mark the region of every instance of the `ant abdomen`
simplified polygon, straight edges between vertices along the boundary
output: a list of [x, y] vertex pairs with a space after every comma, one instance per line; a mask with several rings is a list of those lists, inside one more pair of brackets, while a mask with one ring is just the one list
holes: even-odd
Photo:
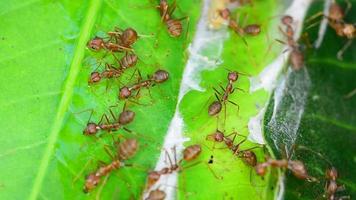
[[128, 54], [126, 55], [122, 58], [120, 59], [119, 63], [122, 68], [128, 68], [136, 65], [138, 57], [136, 56], [138, 55], [132, 54]]
[[196, 145], [192, 145], [185, 148], [183, 152], [183, 158], [185, 161], [189, 161], [193, 160], [200, 155], [201, 151], [201, 146], [197, 144]]
[[121, 112], [119, 116], [119, 123], [123, 125], [129, 124], [130, 123], [134, 120], [135, 114], [135, 112], [128, 110], [124, 110], [126, 111]]
[[210, 105], [208, 109], [208, 114], [211, 116], [213, 116], [217, 114], [221, 111], [222, 107], [222, 105], [220, 101], [215, 101], [211, 104]]
[[257, 24], [250, 24], [252, 25], [248, 25], [244, 27], [244, 32], [249, 35], [254, 36], [259, 35], [261, 31], [261, 26]]
[[126, 160], [134, 156], [136, 153], [138, 149], [138, 143], [136, 139], [128, 139], [119, 144], [118, 150], [119, 158], [123, 160]]
[[164, 200], [166, 196], [166, 193], [158, 189], [154, 189], [156, 190], [152, 190], [149, 194], [149, 196], [144, 200]]
[[129, 47], [134, 43], [137, 41], [138, 37], [137, 33], [134, 29], [130, 28], [128, 28], [124, 30], [121, 37], [121, 41], [123, 46], [125, 47]]
[[254, 167], [257, 165], [257, 158], [256, 154], [252, 151], [243, 151], [242, 154], [243, 161], [248, 165]]
[[166, 81], [169, 77], [169, 73], [167, 71], [163, 70], [159, 70], [155, 72], [153, 76], [153, 80], [157, 83], [161, 83]]
[[304, 56], [302, 52], [297, 49], [293, 49], [291, 52], [290, 59], [292, 66], [294, 70], [300, 70], [304, 65]]
[[170, 19], [166, 21], [166, 23], [170, 36], [175, 37], [179, 37], [181, 35], [183, 27], [182, 29], [182, 24], [179, 20], [171, 19]]

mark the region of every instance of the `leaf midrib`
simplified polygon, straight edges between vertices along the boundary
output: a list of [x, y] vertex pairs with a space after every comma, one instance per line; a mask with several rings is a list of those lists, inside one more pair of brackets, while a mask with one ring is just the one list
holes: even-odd
[[36, 200], [38, 196], [41, 189], [42, 183], [45, 177], [51, 156], [53, 153], [55, 144], [58, 138], [59, 133], [67, 110], [71, 101], [73, 94], [74, 86], [81, 67], [81, 63], [84, 57], [85, 46], [95, 22], [98, 12], [102, 3], [102, 0], [92, 0], [89, 5], [86, 15], [82, 25], [80, 34], [79, 35], [71, 64], [69, 73], [63, 87], [63, 91], [54, 122], [50, 131], [47, 147], [46, 148], [39, 167], [38, 173], [34, 181], [31, 193], [29, 197], [30, 200]]

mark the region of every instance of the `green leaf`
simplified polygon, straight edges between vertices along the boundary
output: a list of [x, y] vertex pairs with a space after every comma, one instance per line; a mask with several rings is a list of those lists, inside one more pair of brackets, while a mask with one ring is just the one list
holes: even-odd
[[[8, 55], [1, 58], [1, 74], [5, 75], [0, 84], [3, 91], [0, 99], [3, 133], [0, 137], [1, 145], [1, 165], [0, 198], [5, 199], [65, 199], [63, 198], [76, 199], [101, 197], [106, 198], [118, 196], [123, 199], [131, 197], [138, 198], [143, 190], [147, 171], [153, 168], [160, 152], [160, 144], [174, 112], [182, 72], [186, 58], [185, 49], [194, 33], [194, 25], [199, 15], [200, 1], [180, 1], [175, 17], [189, 16], [191, 24], [187, 38], [183, 36], [178, 39], [171, 38], [167, 33], [154, 4], [149, 1], [121, 1], [99, 0], [70, 2], [64, 0], [55, 2], [43, 0], [30, 2], [16, 1], [0, 3], [1, 7], [0, 21], [4, 27], [0, 30], [1, 44], [0, 50]], [[87, 109], [94, 109], [93, 121], [98, 121], [102, 114], [108, 111], [108, 107], [118, 103], [117, 93], [119, 86], [117, 81], [108, 81], [108, 91], [105, 83], [91, 87], [87, 85], [88, 76], [97, 66], [97, 59], [103, 54], [96, 54], [86, 49], [86, 43], [90, 38], [113, 29], [116, 25], [121, 28], [132, 27], [138, 31], [140, 38], [133, 48], [141, 60], [137, 66], [145, 77], [159, 68], [169, 71], [170, 75], [169, 81], [152, 89], [152, 98], [149, 97], [147, 90], [141, 92], [140, 102], [153, 105], [142, 106], [130, 105], [130, 109], [136, 112], [136, 122], [127, 127], [138, 134], [130, 135], [123, 131], [124, 137], [134, 137], [140, 141], [140, 154], [130, 161], [138, 167], [123, 169], [113, 174], [104, 186], [87, 195], [82, 192], [85, 175], [96, 169], [98, 160], [111, 161], [110, 157], [105, 154], [103, 147], [107, 144], [112, 145], [113, 141], [110, 136], [97, 139], [83, 136], [82, 131], [89, 117], [89, 112], [81, 112]], [[128, 74], [119, 81], [125, 84], [135, 81], [128, 79], [135, 70], [129, 70]], [[116, 113], [122, 109], [123, 101], [114, 109]], [[188, 24], [184, 21], [184, 31]]]
[[[318, 182], [309, 182], [296, 179], [290, 172], [286, 173], [285, 188], [285, 199], [320, 199], [325, 198], [325, 185], [327, 181], [325, 177], [325, 171], [333, 166], [338, 170], [339, 176], [337, 180], [337, 184], [345, 186], [345, 190], [336, 193], [336, 198], [343, 196], [356, 196], [356, 189], [354, 181], [356, 177], [355, 163], [356, 153], [356, 116], [355, 112], [356, 104], [356, 96], [348, 96], [356, 87], [354, 79], [356, 75], [355, 57], [356, 47], [355, 43], [345, 52], [343, 61], [337, 59], [337, 53], [343, 46], [347, 40], [336, 35], [335, 31], [328, 27], [320, 49], [308, 49], [306, 56], [306, 69], [299, 72], [292, 72], [288, 74], [283, 91], [276, 91], [270, 102], [265, 120], [267, 140], [277, 158], [283, 157], [283, 145], [287, 146], [292, 159], [297, 159], [304, 162], [310, 175], [318, 179]], [[304, 30], [308, 33], [310, 42], [316, 41], [318, 37], [319, 26]], [[314, 2], [309, 11], [309, 17], [323, 9], [323, 2]], [[356, 19], [354, 13], [356, 8], [352, 8], [344, 21], [353, 23]], [[300, 117], [292, 117], [297, 113], [296, 109], [304, 111]], [[342, 7], [346, 7], [345, 3], [341, 3]]]

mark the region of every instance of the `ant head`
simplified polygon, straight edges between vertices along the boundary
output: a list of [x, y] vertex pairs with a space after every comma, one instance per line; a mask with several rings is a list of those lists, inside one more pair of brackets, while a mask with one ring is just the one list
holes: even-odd
[[84, 185], [83, 192], [86, 193], [87, 193], [93, 189], [97, 186], [100, 180], [100, 177], [95, 175], [95, 173], [93, 173], [89, 174], [86, 178], [85, 187]]
[[163, 70], [157, 70], [154, 74], [153, 76], [153, 80], [157, 83], [161, 83], [166, 81], [169, 77], [169, 73], [167, 71]]
[[255, 166], [255, 170], [257, 174], [257, 175], [262, 176], [264, 176], [266, 174], [267, 170], [266, 171], [266, 166], [263, 165], [263, 163], [260, 163]]
[[221, 142], [223, 142], [224, 138], [224, 134], [218, 130], [216, 132], [207, 136], [206, 139], [210, 141]]
[[120, 99], [126, 99], [131, 96], [131, 91], [128, 87], [124, 86], [126, 87], [122, 87], [120, 90], [120, 91], [119, 95]]
[[124, 30], [122, 34], [122, 41], [124, 44], [124, 46], [130, 46], [134, 43], [135, 43], [138, 38], [138, 35], [136, 31], [132, 28], [128, 28]]
[[185, 148], [183, 152], [183, 158], [185, 161], [189, 161], [193, 160], [200, 155], [201, 151], [201, 146], [197, 144], [196, 145], [192, 145]]
[[338, 177], [338, 172], [336, 168], [335, 167], [331, 167], [331, 168], [326, 170], [326, 178], [330, 180], [336, 180]]
[[210, 105], [208, 109], [208, 114], [211, 116], [213, 116], [217, 114], [221, 111], [222, 107], [222, 105], [220, 101], [215, 101], [211, 104]]
[[135, 114], [135, 112], [128, 110], [124, 110], [126, 111], [121, 112], [119, 116], [119, 123], [123, 125], [129, 124], [130, 123], [134, 120]]
[[289, 167], [292, 172], [294, 176], [300, 179], [308, 179], [309, 177], [308, 173], [307, 172], [306, 168], [303, 162], [299, 161], [289, 161]]
[[221, 17], [222, 18], [225, 20], [228, 20], [230, 17], [230, 10], [227, 8], [219, 10], [218, 9], [219, 14]]
[[344, 12], [340, 5], [336, 3], [332, 3], [329, 8], [329, 17], [331, 20], [340, 21], [344, 18]]
[[97, 124], [93, 123], [89, 122], [91, 123], [88, 123], [86, 127], [83, 131], [83, 134], [86, 135], [95, 135], [97, 132]]
[[282, 24], [283, 24], [287, 26], [292, 24], [293, 23], [293, 19], [290, 15], [287, 15], [283, 16], [281, 20]]
[[233, 82], [237, 81], [239, 74], [238, 76], [238, 72], [234, 71], [233, 72], [229, 72], [228, 75], [228, 80]]
[[91, 83], [96, 83], [100, 81], [101, 80], [101, 76], [99, 72], [92, 72], [90, 76], [90, 78], [88, 82]]
[[104, 38], [96, 37], [95, 38], [89, 41], [87, 45], [87, 47], [91, 49], [91, 50], [98, 51], [102, 49], [104, 45], [104, 43], [105, 43], [103, 39]]

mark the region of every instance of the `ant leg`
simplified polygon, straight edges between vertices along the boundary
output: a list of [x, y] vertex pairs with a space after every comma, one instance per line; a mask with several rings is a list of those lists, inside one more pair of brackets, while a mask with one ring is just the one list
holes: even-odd
[[105, 151], [109, 156], [113, 161], [115, 158], [115, 157], [112, 153], [108, 146], [109, 145], [104, 145], [104, 149]]
[[117, 120], [111, 108], [109, 108], [109, 111], [111, 115], [115, 122], [117, 122]]
[[214, 86], [213, 89], [217, 95], [218, 94], [221, 95], [221, 94]]
[[105, 119], [107, 123], [107, 124], [111, 124], [110, 123], [109, 119], [106, 114], [103, 114], [98, 124], [101, 124], [104, 118], [105, 118]]
[[207, 166], [209, 170], [213, 175], [216, 179], [222, 180], [223, 178], [223, 176], [218, 176], [208, 163], [206, 163]]
[[[324, 13], [320, 11], [321, 12], [318, 12], [315, 14], [309, 17], [305, 22], [305, 24], [307, 24], [314, 20], [315, 19], [317, 19], [319, 17], [325, 17]], [[311, 25], [307, 26], [310, 27], [310, 26]]]
[[177, 7], [176, 0], [174, 0], [170, 7], [171, 7], [171, 8], [169, 12], [169, 16], [171, 16]]
[[74, 177], [72, 181], [72, 185], [74, 185], [76, 181], [78, 181], [79, 178], [83, 176], [82, 175], [86, 169], [91, 163], [92, 165], [93, 160], [91, 159], [89, 160], [88, 160], [78, 174]]
[[240, 109], [238, 104], [235, 104], [237, 103], [230, 101], [232, 100], [228, 100], [228, 102], [236, 106], [237, 106], [238, 110], [238, 114], [239, 113], [239, 109]]
[[345, 0], [345, 1], [347, 5], [347, 7], [344, 13], [344, 16], [347, 16], [348, 12], [350, 11], [352, 7], [352, 2], [351, 4], [350, 0]]
[[349, 48], [353, 41], [352, 39], [349, 39], [347, 43], [342, 47], [343, 48], [339, 50], [337, 54], [337, 58], [340, 60], [343, 60], [343, 53]]
[[101, 193], [104, 187], [105, 186], [110, 175], [111, 174], [107, 174], [104, 179], [98, 190], [98, 192], [96, 194], [96, 200], [100, 200], [101, 199], [100, 195], [101, 197]]
[[344, 99], [349, 99], [353, 97], [356, 93], [356, 88], [354, 89], [350, 92], [348, 94], [344, 95]]

